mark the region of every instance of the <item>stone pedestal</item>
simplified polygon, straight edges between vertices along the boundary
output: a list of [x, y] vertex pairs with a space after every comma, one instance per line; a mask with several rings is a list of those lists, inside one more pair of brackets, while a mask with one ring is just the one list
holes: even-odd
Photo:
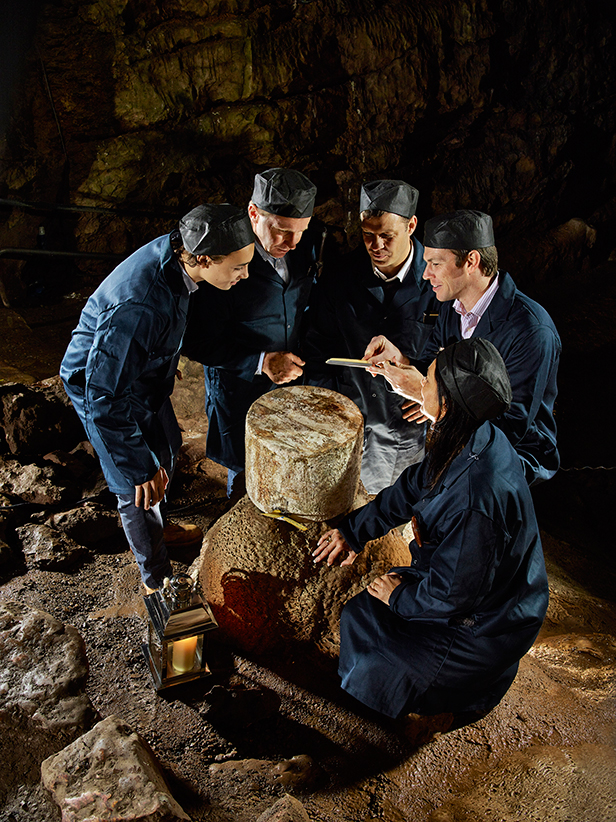
[[291, 386], [268, 392], [252, 405], [246, 418], [246, 487], [248, 495], [257, 508], [265, 512], [278, 509], [317, 521], [324, 521], [350, 510], [357, 490], [360, 473], [363, 438], [363, 418], [356, 405], [341, 394], [324, 388], [308, 386]]
[[[252, 653], [288, 652], [292, 646], [305, 648], [327, 658], [335, 658], [339, 651], [339, 624], [341, 611], [347, 601], [364, 589], [373, 578], [388, 572], [392, 567], [410, 565], [411, 560], [408, 545], [396, 529], [385, 536], [368, 544], [352, 565], [344, 567], [313, 564], [312, 553], [320, 535], [336, 522], [308, 523], [308, 529], [302, 532], [290, 524], [265, 517], [245, 495], [234, 507], [220, 518], [208, 531], [200, 555], [191, 572], [198, 576], [223, 634], [234, 646]], [[358, 507], [369, 500], [361, 485], [352, 507]]]

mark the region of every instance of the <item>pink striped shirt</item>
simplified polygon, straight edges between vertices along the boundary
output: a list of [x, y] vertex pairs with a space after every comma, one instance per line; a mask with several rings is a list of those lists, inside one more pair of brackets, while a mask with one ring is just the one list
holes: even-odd
[[460, 315], [461, 333], [463, 339], [467, 339], [471, 337], [476, 327], [492, 300], [499, 286], [498, 277], [498, 273], [491, 284], [470, 311], [466, 311], [460, 300], [454, 300], [454, 310]]

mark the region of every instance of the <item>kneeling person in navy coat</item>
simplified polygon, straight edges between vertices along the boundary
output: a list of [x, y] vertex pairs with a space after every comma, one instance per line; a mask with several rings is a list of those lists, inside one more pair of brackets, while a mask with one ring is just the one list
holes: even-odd
[[513, 682], [520, 660], [535, 640], [548, 607], [548, 587], [541, 543], [530, 492], [517, 455], [503, 433], [488, 420], [505, 411], [512, 397], [504, 362], [492, 344], [479, 338], [455, 343], [439, 353], [422, 382], [422, 413], [434, 423], [424, 462], [407, 469], [393, 486], [381, 492], [375, 500], [344, 518], [337, 529], [323, 534], [314, 553], [315, 561], [352, 563], [364, 544], [411, 520], [414, 538], [410, 545], [412, 562], [372, 581], [366, 590], [349, 601], [342, 613], [339, 671], [344, 689], [363, 703], [393, 719], [410, 712], [424, 714], [486, 712], [499, 702]]
[[198, 282], [207, 281], [214, 289], [227, 290], [247, 276], [247, 268], [254, 251], [254, 237], [248, 216], [242, 210], [228, 204], [198, 206], [180, 220], [178, 229], [145, 245], [120, 264], [95, 291], [84, 308], [59, 370], [66, 390], [97, 453], [110, 490], [117, 495], [122, 524], [148, 593], [158, 588], [172, 570], [163, 538], [163, 523], [160, 507], [181, 443], [181, 434], [170, 402], [190, 300]]
[[382, 380], [376, 380], [363, 369], [327, 366], [324, 362], [331, 357], [359, 359], [373, 336], [382, 334], [410, 356], [419, 357], [435, 323], [438, 303], [429, 285], [422, 277], [425, 267], [423, 247], [416, 237], [418, 190], [401, 180], [378, 180], [362, 185], [359, 206], [363, 243], [351, 253], [325, 267], [313, 293], [308, 312], [308, 330], [303, 348], [308, 382], [336, 390], [353, 400], [364, 415], [364, 445], [361, 470], [361, 479], [367, 491], [373, 495], [393, 483], [407, 466], [421, 460], [424, 454], [425, 424], [410, 425], [403, 416], [403, 400]]
[[[499, 270], [491, 216], [478, 211], [462, 210], [433, 218], [426, 223], [424, 234], [424, 256], [426, 267], [423, 276], [429, 282], [438, 301], [443, 304], [433, 331], [418, 362], [413, 353], [408, 354], [381, 335], [371, 341], [364, 354], [364, 358], [383, 363], [381, 372], [396, 390], [413, 401], [419, 401], [422, 374], [414, 367], [402, 369], [391, 365], [417, 364], [423, 372], [439, 349], [459, 340], [477, 336], [490, 340], [503, 357], [511, 382], [513, 397], [510, 408], [493, 421], [506, 435], [520, 457], [529, 485], [549, 479], [559, 468], [554, 411], [561, 342], [553, 322], [543, 307], [518, 290], [509, 274]], [[405, 412], [407, 420], [424, 420], [416, 405], [409, 403]]]

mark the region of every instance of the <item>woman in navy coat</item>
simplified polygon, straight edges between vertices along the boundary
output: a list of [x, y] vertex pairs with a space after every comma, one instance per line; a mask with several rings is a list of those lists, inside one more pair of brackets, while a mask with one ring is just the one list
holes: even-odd
[[392, 528], [411, 521], [413, 536], [410, 567], [396, 568], [376, 580], [344, 607], [341, 622], [340, 672], [343, 689], [368, 706], [394, 719], [410, 712], [422, 714], [484, 712], [498, 704], [516, 676], [519, 660], [535, 641], [548, 605], [548, 586], [540, 539], [531, 496], [519, 459], [504, 434], [487, 420], [505, 411], [512, 398], [506, 368], [495, 347], [485, 339], [473, 338], [455, 343], [438, 354], [422, 383], [422, 410], [434, 423], [425, 461], [408, 468], [393, 486], [382, 491], [371, 503], [345, 517], [338, 527], [322, 536], [314, 553], [315, 561], [351, 563], [367, 542], [385, 534]]

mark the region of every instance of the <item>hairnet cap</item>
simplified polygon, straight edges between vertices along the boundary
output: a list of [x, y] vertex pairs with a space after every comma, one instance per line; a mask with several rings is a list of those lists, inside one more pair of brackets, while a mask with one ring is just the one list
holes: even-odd
[[418, 190], [402, 180], [377, 180], [363, 184], [361, 188], [359, 209], [360, 213], [366, 210], [380, 210], [385, 212], [397, 214], [405, 218], [410, 218], [415, 215], [419, 194]]
[[244, 209], [226, 203], [224, 204], [206, 204], [196, 207], [179, 220], [179, 230], [184, 248], [193, 255], [227, 255], [254, 242], [254, 235], [248, 214]]
[[254, 187], [251, 199], [256, 206], [269, 213], [292, 218], [308, 218], [312, 216], [317, 188], [305, 175], [295, 170], [280, 168], [272, 168], [255, 175]]
[[469, 250], [485, 248], [495, 245], [492, 218], [487, 214], [474, 210], [460, 210], [432, 218], [425, 223], [424, 232], [424, 246], [432, 248]]
[[436, 369], [455, 401], [459, 403], [471, 417], [481, 422], [497, 416], [509, 408], [512, 397], [511, 385], [505, 364], [499, 352], [491, 342], [481, 338], [472, 338], [459, 341], [439, 352], [436, 359]]

